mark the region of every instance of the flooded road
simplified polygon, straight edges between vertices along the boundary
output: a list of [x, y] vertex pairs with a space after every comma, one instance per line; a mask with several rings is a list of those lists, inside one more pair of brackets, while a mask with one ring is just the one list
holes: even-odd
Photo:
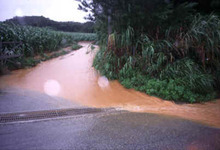
[[95, 53], [98, 48], [92, 52], [91, 51], [89, 42], [81, 42], [80, 44], [84, 48], [66, 55], [42, 63], [33, 68], [14, 71], [9, 75], [1, 76], [0, 79], [0, 88], [15, 87], [37, 91], [45, 93], [52, 96], [62, 97], [80, 104], [93, 107], [118, 107], [122, 109], [137, 112], [146, 112], [162, 114], [176, 116], [200, 122], [211, 126], [220, 127], [220, 99], [202, 104], [186, 104], [178, 105], [172, 102], [159, 99], [159, 98], [149, 96], [143, 93], [126, 89], [116, 81], [108, 81], [105, 77], [101, 77], [92, 67], [92, 63]]

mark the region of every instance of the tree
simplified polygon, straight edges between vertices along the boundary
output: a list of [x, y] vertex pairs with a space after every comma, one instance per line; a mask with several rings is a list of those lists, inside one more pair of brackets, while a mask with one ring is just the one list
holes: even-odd
[[118, 31], [125, 29], [129, 26], [131, 26], [135, 28], [135, 29], [144, 28], [144, 26], [150, 21], [146, 20], [145, 14], [146, 15], [148, 15], [153, 11], [159, 6], [165, 4], [164, 0], [153, 0], [155, 1], [147, 0], [107, 0], [109, 1], [103, 0], [92, 0], [94, 1], [88, 0], [76, 0], [81, 2], [80, 6], [79, 4], [79, 9], [87, 12], [89, 11], [91, 12], [87, 18], [93, 21], [108, 23], [108, 20], [111, 20], [112, 29]]
[[92, 22], [81, 23], [75, 22], [59, 22], [51, 20], [42, 16], [26, 16], [22, 17], [15, 17], [11, 19], [6, 20], [5, 23], [12, 23], [25, 26], [25, 25], [39, 27], [47, 27], [51, 28], [55, 30], [61, 31], [72, 32], [87, 32], [89, 33], [94, 32], [94, 23]]

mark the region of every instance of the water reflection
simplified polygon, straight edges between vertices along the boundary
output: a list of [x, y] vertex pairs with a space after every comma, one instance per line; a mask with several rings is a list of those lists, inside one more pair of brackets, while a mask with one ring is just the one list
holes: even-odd
[[220, 127], [220, 100], [215, 101], [202, 104], [189, 104], [177, 105], [174, 103], [169, 101], [165, 101], [155, 97], [149, 96], [143, 93], [130, 89], [131, 90], [126, 89], [117, 82], [119, 81], [111, 81], [109, 82], [107, 78], [103, 76], [99, 76], [92, 66], [93, 57], [95, 53], [88, 53], [90, 43], [87, 42], [79, 43], [85, 47], [69, 54], [62, 59], [58, 58], [42, 63], [31, 69], [25, 69], [12, 72], [12, 74], [0, 77], [0, 87], [4, 88], [10, 86], [28, 89], [46, 93], [50, 95], [62, 97], [87, 106], [98, 107], [120, 107], [120, 109], [138, 112], [147, 112], [171, 115], [199, 121], [213, 126]]

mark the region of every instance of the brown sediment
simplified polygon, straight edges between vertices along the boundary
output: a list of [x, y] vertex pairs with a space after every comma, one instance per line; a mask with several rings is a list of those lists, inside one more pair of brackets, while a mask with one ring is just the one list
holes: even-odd
[[104, 77], [99, 76], [92, 66], [92, 63], [95, 52], [88, 53], [90, 42], [80, 42], [83, 48], [77, 51], [72, 52], [66, 55], [44, 62], [31, 69], [25, 69], [14, 71], [11, 74], [0, 77], [0, 88], [12, 87], [16, 87], [33, 90], [56, 96], [62, 97], [87, 106], [98, 107], [118, 107], [127, 110], [137, 112], [146, 112], [170, 115], [184, 118], [200, 122], [211, 126], [220, 127], [220, 99], [213, 101], [200, 104], [176, 104], [170, 101], [167, 101], [141, 93], [131, 89], [126, 89], [116, 81], [112, 81], [108, 82]]

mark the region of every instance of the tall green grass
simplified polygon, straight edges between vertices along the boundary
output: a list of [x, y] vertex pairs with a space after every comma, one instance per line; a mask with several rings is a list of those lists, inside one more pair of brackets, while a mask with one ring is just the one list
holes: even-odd
[[97, 39], [96, 33], [86, 33], [72, 32], [60, 32], [63, 33], [66, 35], [71, 37], [73, 39], [71, 40], [78, 41], [96, 41]]
[[19, 64], [23, 62], [32, 58], [37, 55], [42, 55], [46, 52], [49, 52], [56, 51], [63, 47], [70, 46], [73, 44], [77, 45], [76, 42], [81, 41], [95, 41], [96, 39], [96, 34], [90, 33], [75, 33], [65, 32], [55, 31], [48, 28], [42, 28], [27, 26], [22, 26], [11, 24], [0, 23], [0, 41], [3, 42], [21, 42], [22, 44], [14, 49], [12, 48], [16, 45], [14, 44], [3, 44], [1, 49], [0, 50], [0, 54], [1, 56], [10, 55], [15, 55], [23, 54], [23, 56], [19, 58], [15, 58], [8, 61], [1, 60], [1, 68], [3, 64], [4, 65], [8, 66], [11, 64]]
[[219, 75], [220, 65], [220, 20], [217, 16], [213, 15], [204, 16], [197, 14], [190, 20], [186, 27], [172, 28], [168, 28], [158, 36], [159, 38], [151, 36], [149, 32], [136, 37], [133, 28], [129, 27], [123, 33], [114, 33], [111, 35], [115, 41], [109, 46], [102, 46], [94, 61], [94, 67], [110, 79], [118, 79], [126, 88], [133, 88], [140, 91], [169, 100], [191, 102], [199, 102], [214, 99], [216, 95], [215, 91], [219, 89], [220, 85]]
[[[61, 47], [63, 47], [71, 44], [75, 41], [92, 41], [96, 40], [96, 35], [91, 33], [69, 33], [54, 31], [50, 29], [46, 28], [42, 28], [26, 26], [20, 26], [12, 24], [11, 25], [2, 23], [0, 23], [0, 33], [1, 39], [0, 39], [2, 42], [7, 41], [7, 42], [12, 41], [22, 42], [22, 49], [24, 52], [25, 56], [34, 56], [34, 55], [42, 53], [46, 51], [49, 52], [57, 50]], [[5, 48], [10, 49], [10, 45], [5, 45], [4, 49]]]

